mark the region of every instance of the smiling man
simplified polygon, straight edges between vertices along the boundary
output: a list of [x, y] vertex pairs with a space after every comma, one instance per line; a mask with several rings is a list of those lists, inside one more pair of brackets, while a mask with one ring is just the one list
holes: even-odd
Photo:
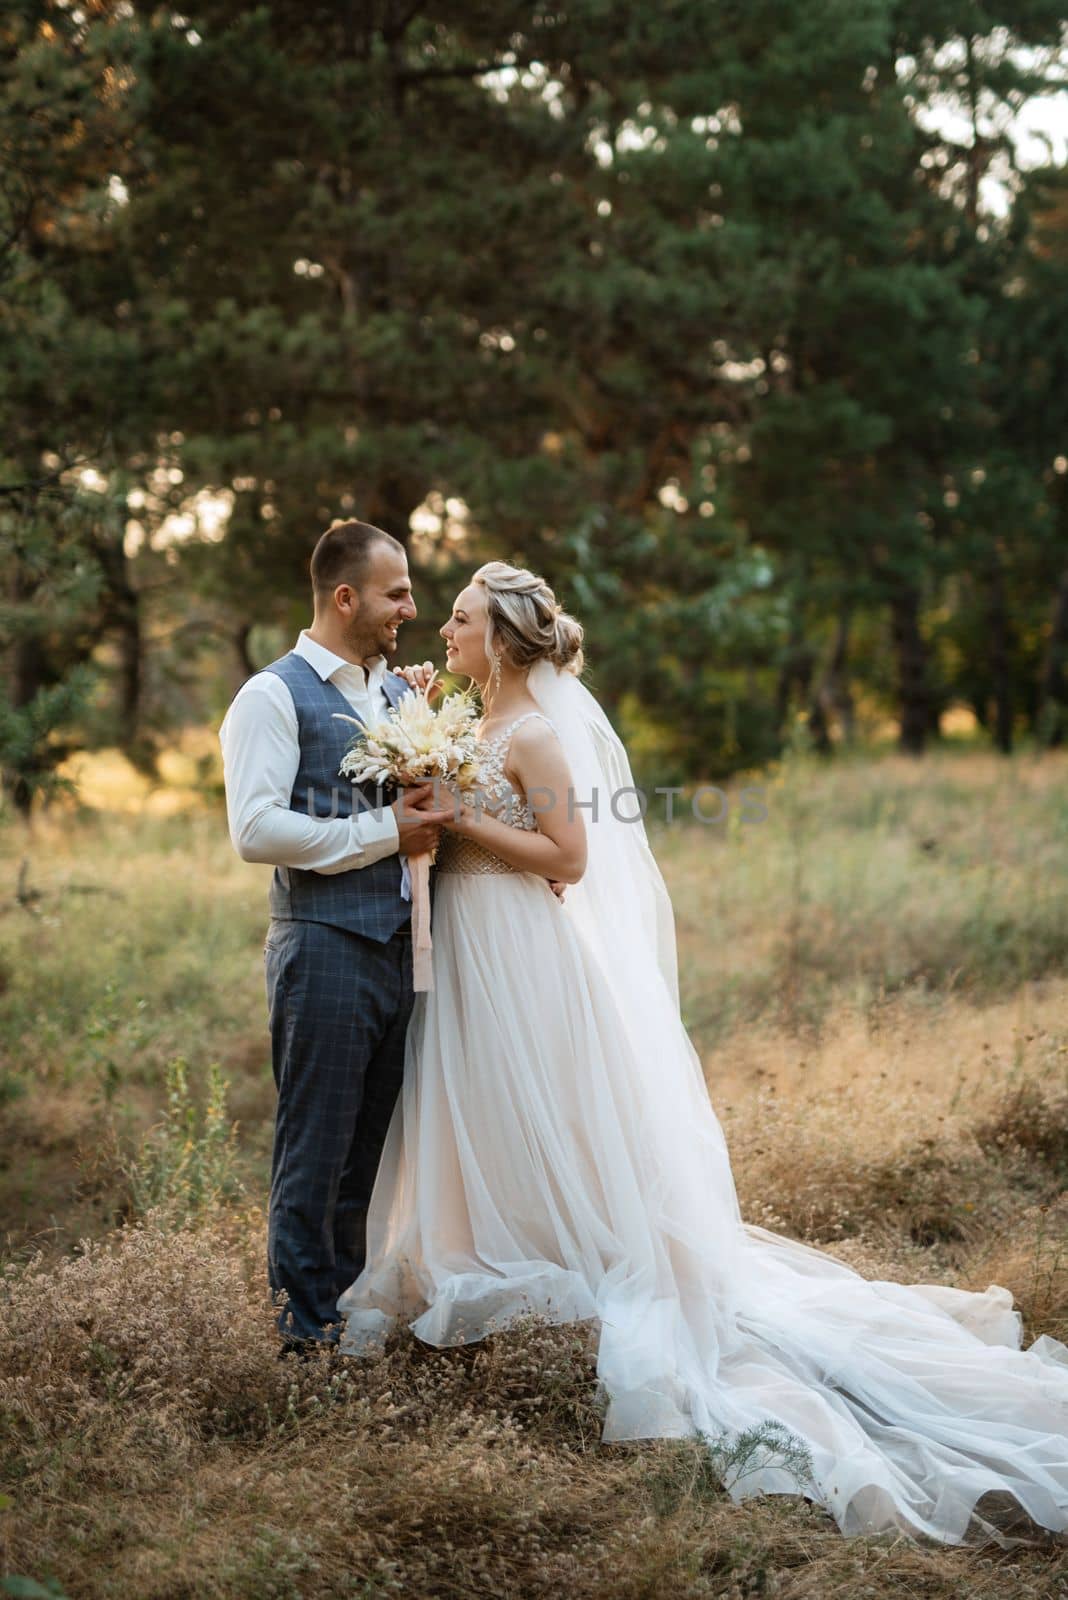
[[336, 1342], [336, 1298], [364, 1267], [366, 1208], [403, 1071], [404, 1041], [413, 999], [410, 908], [399, 857], [432, 850], [451, 811], [432, 809], [431, 786], [407, 790], [402, 801], [340, 779], [339, 764], [354, 730], [350, 718], [377, 722], [410, 688], [403, 678], [387, 670], [402, 623], [416, 616], [404, 547], [380, 528], [347, 521], [321, 535], [310, 562], [315, 615], [290, 652], [249, 679], [237, 694], [220, 729], [230, 836], [243, 860], [274, 864], [265, 960], [273, 1068], [278, 1093], [270, 1195], [268, 1266], [271, 1288], [289, 1296], [278, 1320], [284, 1349], [305, 1350], [312, 1341]]

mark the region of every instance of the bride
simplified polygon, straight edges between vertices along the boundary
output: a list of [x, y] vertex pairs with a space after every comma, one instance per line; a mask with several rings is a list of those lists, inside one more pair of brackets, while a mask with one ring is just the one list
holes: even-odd
[[[597, 1373], [606, 1403], [605, 1440], [701, 1435], [728, 1454], [727, 1490], [736, 1501], [755, 1493], [802, 1493], [829, 1511], [845, 1535], [895, 1530], [957, 1544], [999, 1537], [994, 1511], [1025, 1512], [1044, 1529], [1068, 1530], [1068, 1347], [1046, 1335], [1021, 1351], [1022, 1321], [1009, 1292], [869, 1281], [828, 1254], [742, 1220], [724, 1138], [679, 1010], [673, 917], [666, 889], [648, 845], [627, 757], [605, 714], [580, 680], [582, 629], [534, 574], [495, 561], [478, 569], [443, 628], [449, 671], [475, 679], [483, 693], [484, 804], [461, 806], [440, 847], [434, 908], [433, 990], [415, 996], [403, 1082], [369, 1207], [366, 1268], [339, 1299], [343, 1352], [367, 1354], [403, 1322], [431, 1346], [466, 1344], [531, 1313], [557, 1323], [589, 1318], [598, 1331]], [[561, 904], [547, 879], [568, 885]]]

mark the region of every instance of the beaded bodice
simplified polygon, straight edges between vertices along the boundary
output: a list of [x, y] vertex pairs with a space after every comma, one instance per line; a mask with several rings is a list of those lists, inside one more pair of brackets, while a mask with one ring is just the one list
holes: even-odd
[[[522, 801], [504, 771], [512, 735], [521, 724], [531, 718], [538, 717], [552, 725], [542, 713], [533, 711], [516, 718], [501, 734], [479, 742], [481, 780], [477, 794], [463, 794], [460, 803], [473, 807], [476, 803], [497, 820], [526, 831], [534, 831], [538, 825], [528, 800]], [[443, 836], [437, 860], [437, 872], [482, 873], [510, 873], [517, 870], [471, 839], [447, 832]]]
[[[512, 736], [521, 724], [532, 718], [540, 718], [553, 726], [541, 712], [533, 711], [518, 716], [501, 734], [478, 743], [482, 773], [480, 792], [482, 806], [501, 822], [530, 831], [536, 829], [536, 819], [527, 800], [520, 802], [519, 797], [504, 771]], [[476, 796], [464, 796], [464, 803], [474, 805]]]

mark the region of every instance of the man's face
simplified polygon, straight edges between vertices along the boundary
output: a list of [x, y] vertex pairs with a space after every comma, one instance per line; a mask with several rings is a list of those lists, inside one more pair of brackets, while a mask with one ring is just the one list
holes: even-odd
[[355, 653], [366, 659], [379, 654], [389, 659], [397, 652], [397, 629], [405, 621], [415, 619], [417, 612], [413, 601], [406, 554], [382, 542], [376, 542], [371, 550], [365, 575], [357, 591], [352, 591], [355, 598], [354, 611], [346, 630], [348, 643]]

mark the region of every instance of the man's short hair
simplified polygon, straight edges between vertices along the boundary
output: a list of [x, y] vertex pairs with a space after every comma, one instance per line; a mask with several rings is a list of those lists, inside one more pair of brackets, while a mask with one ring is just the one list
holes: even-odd
[[317, 599], [328, 597], [339, 584], [347, 583], [357, 590], [365, 579], [374, 549], [379, 544], [389, 545], [404, 554], [404, 546], [385, 531], [369, 524], [358, 521], [349, 521], [336, 524], [321, 535], [311, 556], [310, 571], [314, 594]]

